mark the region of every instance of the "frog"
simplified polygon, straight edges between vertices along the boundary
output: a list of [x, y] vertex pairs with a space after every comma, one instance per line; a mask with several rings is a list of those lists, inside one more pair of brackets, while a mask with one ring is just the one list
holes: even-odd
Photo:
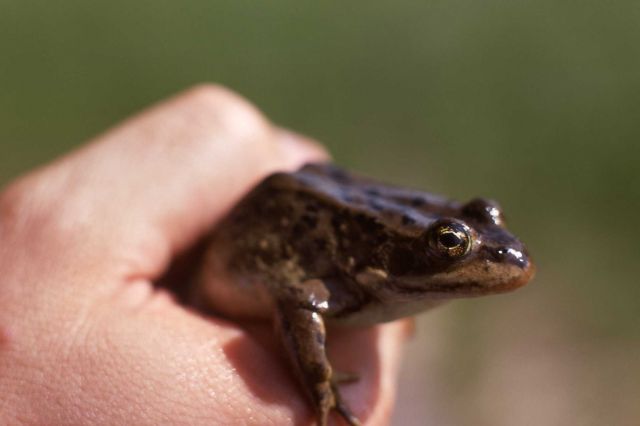
[[523, 243], [507, 230], [502, 210], [497, 202], [482, 197], [462, 202], [418, 190], [383, 183], [345, 170], [331, 163], [311, 163], [293, 172], [277, 172], [268, 176], [243, 197], [210, 234], [193, 294], [198, 303], [225, 317], [271, 321], [298, 382], [314, 408], [317, 425], [326, 426], [331, 412], [335, 411], [350, 426], [361, 424], [340, 394], [339, 384], [357, 379], [356, 374], [335, 372], [326, 353], [327, 330], [336, 327], [364, 327], [415, 315], [452, 299], [498, 294], [519, 288], [531, 280], [535, 268]]

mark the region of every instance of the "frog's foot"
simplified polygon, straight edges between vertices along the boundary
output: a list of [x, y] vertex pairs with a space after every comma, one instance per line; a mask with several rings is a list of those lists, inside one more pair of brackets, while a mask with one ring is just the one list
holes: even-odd
[[[327, 426], [330, 411], [334, 410], [341, 415], [349, 426], [358, 426], [360, 423], [343, 401], [341, 397], [328, 359], [325, 350], [325, 331], [324, 322], [321, 315], [317, 312], [297, 306], [292, 306], [291, 301], [285, 299], [278, 302], [276, 310], [277, 311], [275, 324], [288, 356], [300, 383], [310, 397], [317, 414], [317, 421], [319, 426]], [[350, 374], [350, 378], [355, 378]]]

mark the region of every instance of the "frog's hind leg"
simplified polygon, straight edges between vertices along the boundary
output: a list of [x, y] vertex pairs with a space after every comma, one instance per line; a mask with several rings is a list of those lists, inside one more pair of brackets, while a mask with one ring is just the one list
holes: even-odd
[[327, 426], [329, 413], [333, 408], [343, 417], [350, 426], [360, 425], [359, 421], [351, 412], [343, 401], [340, 395], [333, 377], [333, 371], [325, 352], [325, 341], [326, 335], [324, 322], [319, 311], [308, 308], [308, 306], [297, 304], [290, 299], [279, 299], [277, 305], [277, 311], [275, 325], [301, 385], [309, 395], [316, 411], [318, 424], [322, 426]]

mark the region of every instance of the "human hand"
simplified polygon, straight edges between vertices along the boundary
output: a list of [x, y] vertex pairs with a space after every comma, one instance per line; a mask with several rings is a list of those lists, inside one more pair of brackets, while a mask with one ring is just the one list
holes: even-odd
[[[204, 317], [176, 303], [167, 292], [154, 287], [177, 255], [185, 251], [209, 230], [250, 187], [272, 171], [296, 169], [304, 163], [325, 158], [326, 154], [316, 144], [271, 125], [253, 106], [224, 88], [203, 85], [169, 100], [129, 120], [76, 151], [11, 183], [0, 196], [0, 424], [237, 424], [274, 425], [309, 423], [314, 416], [278, 353], [268, 326], [247, 328], [216, 318]], [[344, 387], [343, 395], [358, 416], [368, 424], [385, 424], [389, 419], [405, 326], [399, 322], [363, 330], [353, 330], [330, 334], [330, 356], [339, 370], [359, 372], [361, 381]]]

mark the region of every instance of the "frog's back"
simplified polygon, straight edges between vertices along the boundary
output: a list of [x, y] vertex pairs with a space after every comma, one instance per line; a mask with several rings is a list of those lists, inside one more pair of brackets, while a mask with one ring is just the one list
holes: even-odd
[[[359, 258], [374, 266], [386, 242], [405, 238], [410, 240], [421, 234], [429, 223], [456, 207], [450, 201], [425, 193], [381, 184], [351, 175], [332, 165], [324, 164], [311, 164], [294, 173], [276, 173], [266, 178], [240, 202], [218, 229], [217, 237], [230, 251], [230, 269], [238, 271], [238, 275], [270, 275], [270, 279], [282, 279], [274, 276], [284, 269], [287, 274], [292, 274], [290, 265], [298, 265], [298, 278], [321, 278], [350, 268], [349, 263], [358, 263]], [[419, 207], [406, 208], [408, 201]]]
[[[412, 238], [424, 228], [417, 218], [409, 217], [407, 212], [385, 194], [379, 194], [381, 186], [360, 181], [335, 166], [312, 164], [294, 173], [276, 173], [266, 178], [240, 201], [214, 232], [205, 262], [214, 266], [207, 269], [210, 275], [226, 275], [228, 284], [218, 285], [204, 299], [219, 301], [223, 310], [233, 309], [232, 316], [270, 316], [271, 298], [264, 285], [274, 286], [311, 279], [331, 278], [341, 286], [351, 285], [346, 278], [361, 264], [373, 265], [384, 262], [385, 243], [391, 238], [390, 232], [404, 222], [402, 229], [407, 239]], [[399, 194], [406, 197], [424, 197], [424, 193]]]
[[274, 280], [316, 278], [329, 273], [333, 269], [338, 243], [335, 229], [347, 220], [348, 211], [338, 202], [343, 196], [339, 185], [320, 174], [310, 173], [308, 167], [295, 173], [276, 173], [266, 178], [237, 205], [219, 227], [214, 237], [229, 255], [228, 268], [239, 276], [256, 276]]
[[[335, 225], [331, 201], [336, 194], [336, 188], [326, 184], [320, 176], [313, 176], [299, 171], [295, 173], [276, 173], [266, 178], [241, 200], [238, 204], [216, 228], [210, 240], [204, 262], [210, 266], [202, 271], [209, 276], [200, 278], [205, 282], [216, 284], [200, 286], [207, 294], [196, 297], [212, 302], [215, 310], [231, 316], [252, 317], [270, 317], [272, 313], [272, 287], [288, 282], [301, 282], [312, 277], [317, 278], [331, 274], [335, 267], [333, 263], [337, 242], [328, 230]], [[217, 276], [227, 277], [221, 283]]]

